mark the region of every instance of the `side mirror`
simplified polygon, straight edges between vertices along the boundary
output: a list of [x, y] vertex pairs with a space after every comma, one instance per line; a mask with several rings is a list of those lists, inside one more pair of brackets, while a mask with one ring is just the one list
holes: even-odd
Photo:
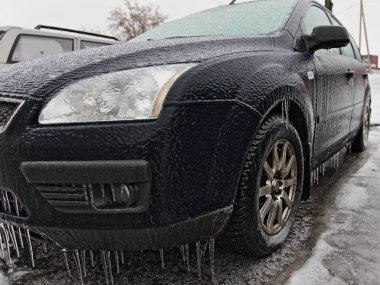
[[305, 35], [301, 36], [300, 40], [301, 40], [300, 44], [302, 44], [306, 50], [312, 53], [320, 49], [330, 49], [343, 47], [347, 46], [350, 42], [350, 37], [348, 33], [346, 28], [339, 26], [319, 26], [315, 27], [311, 35]]

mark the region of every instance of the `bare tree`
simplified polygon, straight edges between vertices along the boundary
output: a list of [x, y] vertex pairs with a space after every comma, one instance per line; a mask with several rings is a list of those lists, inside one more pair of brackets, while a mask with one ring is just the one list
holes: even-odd
[[135, 2], [133, 3], [129, 0], [124, 0], [125, 8], [118, 7], [112, 10], [109, 18], [108, 19], [110, 22], [110, 28], [115, 35], [121, 40], [127, 41], [149, 30], [158, 26], [166, 21], [167, 16], [161, 13], [159, 7], [155, 7], [151, 5], [142, 5]]

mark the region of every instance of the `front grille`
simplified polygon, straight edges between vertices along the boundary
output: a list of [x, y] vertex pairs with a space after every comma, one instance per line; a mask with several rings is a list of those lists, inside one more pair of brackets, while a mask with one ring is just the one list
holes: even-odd
[[14, 216], [19, 217], [26, 217], [28, 216], [24, 208], [19, 200], [16, 195], [9, 191], [3, 191], [5, 190], [1, 191], [0, 192], [0, 212], [5, 214]]
[[10, 122], [12, 118], [13, 117], [20, 106], [22, 102], [22, 101], [11, 99], [0, 98], [0, 132], [3, 132], [6, 128], [7, 126]]
[[58, 211], [62, 212], [73, 213], [111, 212], [124, 210], [135, 206], [139, 200], [139, 189], [137, 185], [115, 184], [42, 184], [34, 184], [35, 187], [52, 207]]

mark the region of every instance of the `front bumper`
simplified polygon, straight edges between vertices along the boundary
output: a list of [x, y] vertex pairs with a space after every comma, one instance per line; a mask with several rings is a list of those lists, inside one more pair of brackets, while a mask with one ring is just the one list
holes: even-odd
[[[219, 235], [227, 224], [230, 216], [240, 173], [252, 133], [258, 121], [245, 109], [235, 104], [177, 104], [170, 104], [165, 107], [159, 119], [151, 122], [114, 123], [87, 125], [55, 126], [42, 127], [37, 123], [39, 103], [27, 101], [17, 114], [6, 132], [0, 135], [0, 191], [16, 196], [20, 207], [18, 216], [14, 208], [0, 210], [0, 220], [32, 231], [68, 249], [119, 250], [154, 249], [181, 244]], [[120, 190], [121, 184], [140, 193], [135, 203], [115, 203], [112, 192]]]

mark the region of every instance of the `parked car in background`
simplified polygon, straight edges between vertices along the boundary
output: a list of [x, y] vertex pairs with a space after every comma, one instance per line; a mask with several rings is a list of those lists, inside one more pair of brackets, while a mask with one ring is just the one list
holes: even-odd
[[22, 62], [34, 59], [82, 49], [92, 48], [115, 44], [119, 41], [115, 37], [88, 32], [49, 26], [39, 25], [34, 29], [25, 29], [18, 27], [0, 27], [0, 66], [2, 65]]

